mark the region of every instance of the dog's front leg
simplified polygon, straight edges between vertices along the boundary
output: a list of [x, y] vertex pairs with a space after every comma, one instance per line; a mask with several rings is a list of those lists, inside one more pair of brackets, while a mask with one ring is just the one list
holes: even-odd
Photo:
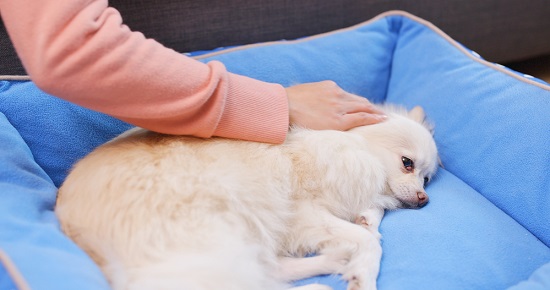
[[[343, 260], [339, 261], [325, 255], [317, 255], [319, 256], [307, 257], [279, 257], [278, 262], [279, 266], [278, 273], [279, 279], [286, 282], [290, 282], [294, 281], [319, 275], [337, 273], [347, 262], [347, 260]], [[293, 287], [287, 290], [332, 290], [332, 287], [320, 284], [310, 284], [308, 285]]]
[[320, 275], [341, 273], [345, 266], [349, 260], [349, 256], [337, 255], [328, 256], [330, 255], [321, 255], [323, 254], [310, 257], [279, 257], [278, 262], [279, 266], [278, 273], [279, 278], [285, 282], [289, 282], [311, 277]]
[[360, 213], [354, 222], [357, 224], [368, 230], [376, 236], [380, 237], [379, 229], [382, 219], [384, 215], [384, 209], [380, 208], [369, 208]]
[[366, 230], [360, 225], [348, 222], [333, 215], [325, 209], [312, 207], [303, 211], [304, 215], [301, 218], [302, 224], [295, 229], [299, 232], [298, 237], [305, 248], [309, 248], [317, 252], [322, 255], [331, 256], [342, 256], [349, 257], [349, 261], [341, 271], [344, 279], [348, 281], [348, 290], [372, 290], [376, 289], [376, 280], [378, 276], [382, 251], [380, 243], [379, 234], [375, 234], [369, 230]]

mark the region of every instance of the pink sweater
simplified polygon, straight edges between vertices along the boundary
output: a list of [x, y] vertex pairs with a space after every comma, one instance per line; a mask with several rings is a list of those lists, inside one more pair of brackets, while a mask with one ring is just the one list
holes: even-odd
[[271, 143], [283, 143], [288, 127], [288, 102], [285, 90], [280, 86], [229, 73], [221, 62], [201, 63], [165, 47], [122, 24], [122, 19], [117, 10], [108, 7], [108, 0], [0, 0], [0, 13], [16, 49], [31, 79], [44, 91], [79, 105], [111, 115], [138, 126], [165, 133], [193, 135], [201, 137], [219, 136]]

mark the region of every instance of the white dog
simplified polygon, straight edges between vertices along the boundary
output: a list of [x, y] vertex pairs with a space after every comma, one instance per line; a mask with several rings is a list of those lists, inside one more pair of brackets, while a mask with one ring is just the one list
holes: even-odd
[[[56, 210], [64, 231], [70, 237], [97, 262], [114, 289], [263, 290], [290, 288], [289, 282], [314, 275], [340, 273], [348, 283], [348, 289], [375, 289], [382, 251], [378, 229], [384, 210], [401, 207], [416, 208], [427, 204], [428, 198], [423, 188], [437, 168], [437, 151], [431, 133], [424, 122], [424, 112], [418, 107], [410, 111], [390, 106], [381, 108], [390, 116], [383, 123], [355, 128], [346, 132], [326, 130], [320, 131], [293, 128], [282, 146], [218, 138], [207, 139], [163, 135], [139, 129], [131, 131], [100, 147], [77, 164], [60, 189]], [[295, 289], [331, 289], [322, 285], [306, 285]], [[309, 253], [317, 253], [312, 257], [303, 257]]]

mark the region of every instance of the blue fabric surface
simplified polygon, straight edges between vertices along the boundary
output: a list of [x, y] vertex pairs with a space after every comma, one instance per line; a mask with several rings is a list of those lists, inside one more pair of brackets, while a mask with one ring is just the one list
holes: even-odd
[[[548, 220], [550, 213], [550, 179], [545, 166], [550, 163], [550, 87], [535, 85], [486, 62], [480, 61], [455, 43], [414, 17], [395, 14], [337, 32], [299, 40], [244, 47], [201, 57], [203, 61], [220, 60], [233, 72], [285, 85], [331, 79], [347, 90], [377, 102], [387, 101], [411, 106], [422, 105], [436, 126], [436, 139], [445, 168], [427, 189], [432, 201], [422, 210], [400, 210], [387, 213], [381, 227], [384, 252], [379, 280], [379, 289], [503, 289], [511, 286], [528, 287], [529, 283], [548, 283], [550, 271], [546, 265], [550, 260], [550, 230]], [[107, 289], [104, 278], [92, 261], [60, 232], [53, 212], [56, 190], [75, 161], [131, 126], [113, 118], [72, 105], [41, 92], [30, 81], [0, 81], [0, 214], [0, 249], [7, 254], [33, 289]], [[332, 285], [337, 289], [345, 289], [345, 283], [336, 276], [322, 276], [296, 282], [302, 284], [315, 281]], [[0, 277], [6, 277], [4, 269], [0, 268]], [[0, 281], [0, 285], [9, 285], [12, 281]]]
[[523, 281], [518, 284], [513, 286], [508, 289], [511, 290], [545, 290], [550, 289], [550, 263], [547, 263], [535, 271], [528, 280]]
[[8, 272], [5, 266], [1, 263], [0, 264], [0, 289], [17, 289], [17, 287], [13, 280], [8, 273]]
[[51, 96], [38, 89], [31, 81], [0, 81], [0, 112], [4, 113], [10, 122], [18, 131], [33, 153], [36, 161], [50, 177], [57, 187], [61, 184], [73, 163], [88, 153], [92, 149], [128, 129], [130, 125], [106, 115], [88, 110]]
[[[76, 245], [60, 232], [53, 210], [57, 190], [49, 177], [34, 161], [31, 150], [27, 147], [17, 130], [11, 126], [4, 114], [0, 113], [0, 183], [0, 247], [24, 276], [27, 284], [33, 289], [107, 289], [108, 285], [97, 267], [91, 261]], [[0, 285], [7, 286], [14, 281], [2, 281]]]

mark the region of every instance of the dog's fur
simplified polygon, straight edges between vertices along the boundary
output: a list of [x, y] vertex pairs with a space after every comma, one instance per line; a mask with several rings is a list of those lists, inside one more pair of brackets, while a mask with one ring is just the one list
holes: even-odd
[[[326, 130], [321, 131], [293, 128], [282, 146], [218, 138], [205, 139], [163, 135], [139, 129], [131, 131], [100, 147], [77, 164], [60, 189], [56, 210], [64, 231], [97, 262], [115, 289], [194, 289], [255, 290], [285, 289], [292, 280], [320, 274], [341, 273], [351, 289], [375, 289], [381, 255], [378, 227], [385, 209], [421, 207], [428, 200], [423, 188], [425, 180], [435, 173], [437, 166], [437, 151], [431, 133], [426, 126], [422, 109], [416, 108], [410, 111], [386, 106], [387, 120], [379, 124], [359, 127], [346, 132]], [[414, 160], [414, 168], [405, 168], [402, 156]], [[297, 289], [331, 289], [322, 285], [307, 285]], [[314, 251], [318, 256], [303, 257]]]

